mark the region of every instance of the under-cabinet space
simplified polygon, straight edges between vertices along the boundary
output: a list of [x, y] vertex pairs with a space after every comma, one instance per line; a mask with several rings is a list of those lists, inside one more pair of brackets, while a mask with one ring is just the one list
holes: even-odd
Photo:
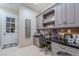
[[[70, 28], [61, 28], [57, 29], [58, 37], [57, 35], [58, 38], [56, 42], [66, 45], [77, 48], [79, 48], [79, 28], [77, 27], [72, 28], [74, 27]], [[55, 34], [54, 33], [54, 35], [55, 35]]]

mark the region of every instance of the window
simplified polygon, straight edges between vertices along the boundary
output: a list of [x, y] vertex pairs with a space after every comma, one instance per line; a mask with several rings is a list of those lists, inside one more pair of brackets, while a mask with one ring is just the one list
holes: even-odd
[[15, 31], [15, 18], [6, 17], [6, 32], [9, 33], [14, 33]]

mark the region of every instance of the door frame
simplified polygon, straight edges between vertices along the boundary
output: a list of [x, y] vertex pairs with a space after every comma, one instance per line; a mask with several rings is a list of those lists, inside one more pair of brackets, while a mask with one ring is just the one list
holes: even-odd
[[[8, 17], [15, 18], [16, 22], [16, 28], [15, 26], [16, 30], [15, 28], [16, 32], [16, 36], [17, 44], [18, 47], [18, 16], [14, 14], [6, 13], [8, 14], [5, 13], [3, 17], [2, 15], [2, 47], [0, 48], [3, 48], [4, 44], [3, 45], [5, 38], [4, 40], [5, 35], [4, 37], [4, 33], [6, 29], [5, 25], [6, 27], [6, 17]], [[5, 24], [4, 25], [4, 23], [5, 23]]]
[[25, 38], [27, 38], [26, 36], [26, 21], [30, 21], [30, 37], [27, 37], [30, 38], [31, 38], [31, 19], [25, 19]]

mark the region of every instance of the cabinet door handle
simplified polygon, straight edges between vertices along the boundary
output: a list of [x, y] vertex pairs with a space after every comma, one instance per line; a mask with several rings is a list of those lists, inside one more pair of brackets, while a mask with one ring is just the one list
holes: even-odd
[[67, 21], [64, 21], [63, 24], [67, 24]]

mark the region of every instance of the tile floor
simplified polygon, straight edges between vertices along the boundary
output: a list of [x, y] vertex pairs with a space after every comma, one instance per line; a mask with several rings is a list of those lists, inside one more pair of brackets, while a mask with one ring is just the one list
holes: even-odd
[[45, 56], [44, 52], [40, 52], [40, 49], [33, 45], [30, 46], [22, 48], [16, 47], [18, 46], [9, 48], [4, 49], [0, 49], [0, 56]]

